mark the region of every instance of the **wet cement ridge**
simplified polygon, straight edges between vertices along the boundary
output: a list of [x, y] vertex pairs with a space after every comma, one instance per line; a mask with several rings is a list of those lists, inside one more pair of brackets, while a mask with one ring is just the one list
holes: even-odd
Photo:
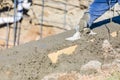
[[[80, 66], [86, 62], [90, 60], [96, 60], [103, 61], [102, 49], [102, 44], [103, 40], [108, 39], [113, 46], [113, 48], [120, 48], [120, 27], [119, 25], [114, 23], [109, 23], [111, 24], [107, 24], [108, 28], [107, 30], [104, 24], [102, 27], [100, 27], [95, 29], [95, 30], [98, 34], [95, 36], [86, 36], [82, 38], [82, 39], [75, 42], [73, 42], [65, 41], [65, 38], [71, 36], [74, 32], [74, 30], [63, 33], [49, 37], [46, 38], [41, 40], [29, 43], [3, 51], [0, 52], [0, 80], [41, 80], [45, 75], [56, 72], [76, 71], [80, 72]], [[61, 55], [59, 58], [58, 63], [54, 64], [53, 65], [47, 55], [52, 52], [74, 45], [78, 44], [76, 45], [78, 45], [74, 55], [66, 56], [68, 55]], [[117, 37], [114, 38], [109, 36], [109, 33], [111, 33], [115, 31], [118, 31]], [[92, 40], [96, 40], [92, 42], [89, 41]], [[112, 60], [110, 57], [109, 61]], [[109, 32], [108, 31], [109, 28]]]
[[63, 48], [76, 44], [78, 42], [70, 42], [65, 40], [66, 37], [70, 36], [71, 33], [71, 36], [74, 32], [74, 30], [70, 31], [60, 34], [53, 36], [48, 37], [44, 39], [34, 42], [29, 43], [15, 47], [10, 49], [6, 50], [0, 52], [1, 53], [0, 56], [1, 61], [5, 56], [7, 60], [8, 59], [11, 59], [8, 57], [12, 57], [14, 58], [18, 57], [19, 58], [21, 56], [23, 56], [21, 57], [29, 55], [31, 54], [35, 54], [33, 53], [37, 54], [42, 55], [40, 54], [45, 54], [45, 55], [49, 53], [47, 52], [51, 52], [56, 51]]
[[[42, 76], [39, 77], [39, 79], [41, 79], [40, 77], [44, 77], [42, 75], [43, 75], [45, 75], [47, 71], [47, 73], [52, 72], [52, 67], [50, 71], [45, 69], [48, 69], [52, 64], [47, 55], [51, 52], [56, 51], [60, 49], [62, 49], [66, 47], [68, 47], [77, 43], [78, 42], [71, 42], [65, 41], [65, 38], [72, 35], [74, 32], [74, 30], [70, 31], [60, 34], [43, 39], [35, 42], [27, 43], [28, 44], [18, 46], [7, 50], [3, 51], [0, 52], [0, 70], [1, 68], [0, 75], [0, 79], [13, 80], [29, 80], [27, 79], [33, 80], [33, 79], [35, 80], [36, 77], [33, 77], [34, 75], [33, 76], [31, 75], [32, 74], [31, 70], [32, 71], [34, 72], [34, 68], [35, 69], [35, 73], [33, 74], [40, 75]], [[11, 73], [13, 77], [9, 78], [7, 74], [3, 72], [7, 72], [7, 71]], [[35, 67], [31, 67], [31, 69], [25, 67], [29, 67], [33, 65]], [[24, 74], [24, 70], [26, 71], [26, 69], [27, 71], [28, 72]], [[2, 77], [2, 74], [6, 75]], [[29, 77], [25, 76], [25, 75], [29, 75]], [[36, 68], [37, 66], [38, 68], [38, 69]], [[44, 73], [45, 71], [45, 74]], [[30, 73], [30, 74], [29, 74], [28, 73]]]

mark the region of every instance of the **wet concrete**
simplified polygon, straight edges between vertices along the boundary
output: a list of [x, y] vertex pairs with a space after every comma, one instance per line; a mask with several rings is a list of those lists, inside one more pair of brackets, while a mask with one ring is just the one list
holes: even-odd
[[[100, 27], [94, 29], [94, 30], [97, 34], [98, 35], [91, 36], [87, 35], [82, 37], [80, 40], [73, 42], [65, 41], [65, 37], [66, 38], [73, 35], [74, 31], [75, 30], [68, 31], [57, 35], [51, 36], [41, 40], [34, 42], [32, 42], [22, 45], [6, 50], [0, 52], [0, 80], [40, 80], [46, 75], [50, 73], [59, 72], [66, 72], [75, 71], [80, 72], [80, 69], [81, 65], [91, 60], [97, 60], [103, 63], [106, 62], [111, 62], [114, 58], [109, 57], [109, 59], [105, 61], [104, 59], [102, 47], [102, 44], [105, 39], [108, 39], [115, 50], [119, 53], [118, 49], [120, 49], [120, 25], [114, 23], [105, 24], [107, 25], [107, 27], [104, 25]], [[56, 64], [52, 64], [51, 60], [48, 58], [48, 54], [55, 51], [66, 48], [74, 45], [78, 45], [78, 46], [75, 51], [74, 54], [67, 56], [69, 55], [62, 54], [64, 55], [59, 56], [58, 62]], [[117, 32], [117, 36], [115, 37], [111, 37], [110, 33], [114, 32], [115, 31]], [[116, 57], [119, 58], [120, 60], [120, 57]]]

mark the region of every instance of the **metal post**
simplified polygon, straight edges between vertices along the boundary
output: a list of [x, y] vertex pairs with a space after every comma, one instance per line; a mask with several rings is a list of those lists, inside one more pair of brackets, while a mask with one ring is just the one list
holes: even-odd
[[65, 5], [64, 16], [64, 27], [66, 27], [67, 20], [66, 22], [67, 14], [67, 0], [65, 0], [65, 4], [63, 5]]
[[14, 39], [13, 46], [17, 45], [16, 44], [16, 37], [17, 29], [16, 16], [16, 11], [17, 9], [16, 8], [17, 0], [14, 0]]
[[46, 1], [42, 0], [42, 8], [41, 17], [41, 21], [40, 26], [41, 24], [40, 31], [40, 38], [42, 38], [43, 32], [43, 27], [44, 15], [44, 9], [45, 5], [44, 7], [45, 2]]

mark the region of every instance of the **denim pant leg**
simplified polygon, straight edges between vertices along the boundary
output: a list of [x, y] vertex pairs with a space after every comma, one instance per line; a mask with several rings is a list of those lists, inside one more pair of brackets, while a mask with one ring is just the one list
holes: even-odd
[[108, 6], [108, 2], [97, 2], [97, 0], [96, 0], [90, 5], [89, 12], [90, 16], [90, 20], [88, 22], [89, 27], [92, 25], [95, 20], [101, 16], [107, 11], [110, 9], [110, 5], [112, 7], [118, 2], [114, 2], [109, 5]]

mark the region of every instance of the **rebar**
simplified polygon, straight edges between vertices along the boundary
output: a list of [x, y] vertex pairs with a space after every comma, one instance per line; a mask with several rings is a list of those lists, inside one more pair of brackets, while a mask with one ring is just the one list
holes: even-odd
[[66, 27], [67, 20], [66, 22], [67, 14], [67, 0], [64, 1], [66, 2], [65, 5], [64, 16], [64, 27]]
[[44, 6], [45, 2], [46, 1], [42, 0], [42, 5], [43, 3], [42, 8], [41, 17], [41, 21], [40, 34], [40, 38], [42, 38], [43, 32], [43, 28], [44, 16]]
[[5, 44], [6, 48], [8, 48], [9, 42], [9, 34], [10, 30], [9, 25], [7, 22], [6, 31], [6, 46]]
[[17, 23], [18, 30], [17, 39], [17, 45], [21, 44], [20, 43], [20, 39], [21, 31], [21, 21]]
[[16, 44], [16, 37], [17, 29], [16, 16], [16, 9], [17, 11], [16, 6], [17, 2], [18, 1], [14, 0], [14, 36], [13, 40], [14, 38], [13, 45], [14, 47]]
[[[10, 27], [9, 23], [7, 23], [6, 30], [6, 48], [8, 48], [9, 42], [9, 36], [10, 28], [8, 27]], [[7, 16], [9, 16], [10, 7], [8, 10]]]

